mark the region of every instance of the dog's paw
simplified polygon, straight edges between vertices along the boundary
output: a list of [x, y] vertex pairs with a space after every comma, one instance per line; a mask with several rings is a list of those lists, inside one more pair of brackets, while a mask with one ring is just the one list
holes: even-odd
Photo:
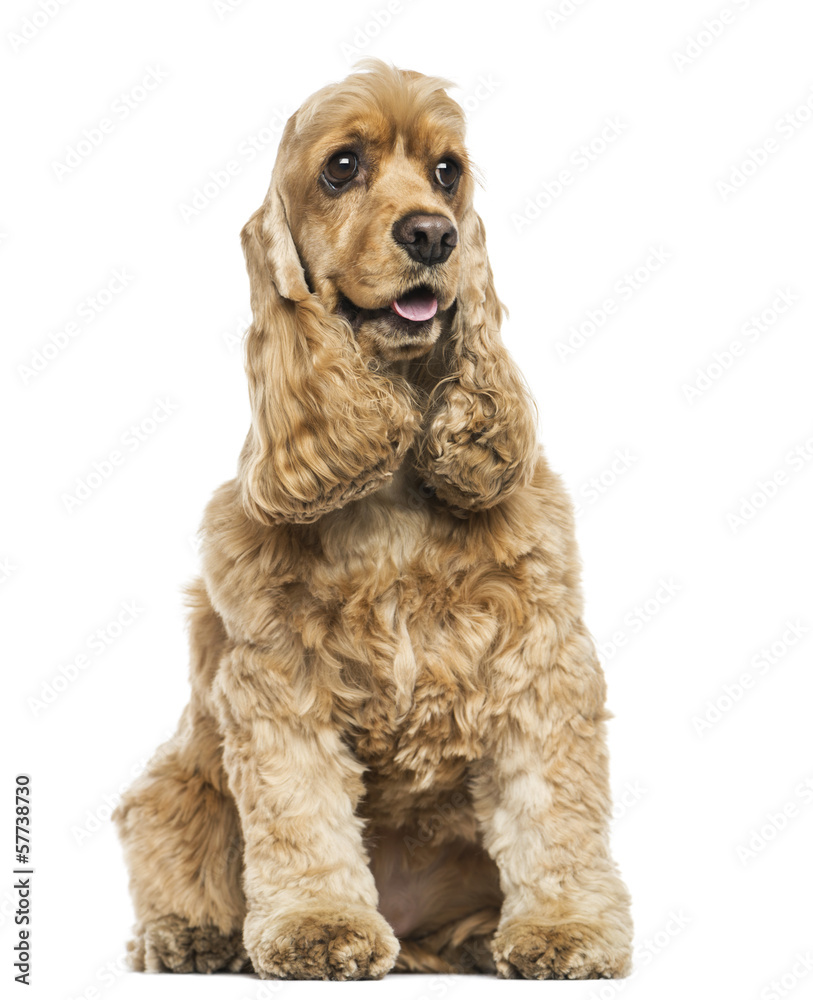
[[239, 972], [250, 968], [247, 954], [244, 947], [240, 930], [228, 935], [211, 926], [206, 927], [192, 926], [180, 916], [168, 915], [146, 923], [137, 930], [137, 936], [128, 946], [131, 967], [136, 971], [190, 973], [209, 973], [219, 971]]
[[524, 410], [516, 408], [516, 418], [512, 421], [497, 420], [491, 394], [451, 385], [446, 391], [442, 406], [434, 416], [418, 449], [415, 468], [457, 516], [491, 507], [519, 487], [529, 469], [535, 447], [533, 433], [527, 432], [523, 424]]
[[359, 906], [352, 906], [337, 910], [317, 910], [294, 912], [271, 918], [249, 914], [244, 931], [247, 948], [255, 969], [261, 978], [303, 980], [308, 979], [335, 980], [377, 979], [384, 976], [394, 965], [400, 947], [389, 925], [375, 909]]
[[492, 946], [499, 978], [550, 979], [600, 979], [623, 978], [629, 974], [631, 967], [631, 946], [626, 937], [617, 929], [604, 932], [581, 923], [571, 923], [551, 927], [520, 919], [497, 930]]

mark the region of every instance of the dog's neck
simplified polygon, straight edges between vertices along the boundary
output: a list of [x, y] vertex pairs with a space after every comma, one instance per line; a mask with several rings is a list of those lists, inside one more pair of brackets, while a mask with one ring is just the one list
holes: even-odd
[[386, 371], [393, 375], [403, 378], [405, 381], [409, 381], [410, 369], [411, 360], [407, 359], [402, 360], [391, 360], [386, 362]]

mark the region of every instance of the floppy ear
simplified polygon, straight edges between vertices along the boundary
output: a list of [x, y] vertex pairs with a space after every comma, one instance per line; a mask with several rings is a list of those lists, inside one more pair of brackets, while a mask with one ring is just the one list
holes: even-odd
[[246, 339], [246, 364], [253, 421], [241, 455], [239, 471], [244, 509], [261, 523], [309, 522], [383, 485], [399, 465], [416, 432], [418, 420], [405, 385], [376, 374], [364, 363], [347, 322], [328, 312], [318, 297], [309, 291], [280, 196], [273, 185], [262, 208], [253, 215], [241, 233], [250, 280], [253, 320]]
[[536, 409], [523, 380], [498, 335], [504, 310], [497, 296], [487, 255], [484, 227], [477, 213], [471, 207], [460, 222], [461, 280], [449, 336], [440, 347], [445, 375], [434, 388], [417, 451], [417, 467], [438, 493], [459, 515], [493, 506], [530, 478], [538, 450], [536, 435]]

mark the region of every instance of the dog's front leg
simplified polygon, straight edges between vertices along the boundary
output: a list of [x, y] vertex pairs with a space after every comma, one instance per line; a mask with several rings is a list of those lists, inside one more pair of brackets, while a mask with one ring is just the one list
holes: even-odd
[[[604, 680], [589, 636], [578, 623], [545, 661], [546, 637], [556, 633], [542, 626], [506, 659], [505, 689], [512, 692], [505, 699], [503, 718], [486, 758], [480, 762], [473, 784], [474, 800], [486, 847], [497, 863], [505, 899], [492, 947], [500, 977], [589, 979], [622, 977], [629, 974], [632, 930], [627, 889], [619, 877], [610, 854], [608, 839], [610, 804], [604, 728]], [[522, 688], [517, 682], [520, 675], [528, 679]]]
[[330, 721], [329, 707], [313, 682], [310, 667], [302, 661], [295, 673], [281, 670], [278, 656], [249, 644], [236, 647], [222, 662], [215, 687], [224, 739], [224, 762], [238, 807], [245, 840], [244, 884], [247, 908], [243, 942], [258, 974], [264, 978], [345, 980], [381, 977], [393, 966], [399, 947], [393, 932], [376, 908], [379, 899], [362, 842], [362, 823], [354, 812], [362, 791], [362, 766], [355, 760]]

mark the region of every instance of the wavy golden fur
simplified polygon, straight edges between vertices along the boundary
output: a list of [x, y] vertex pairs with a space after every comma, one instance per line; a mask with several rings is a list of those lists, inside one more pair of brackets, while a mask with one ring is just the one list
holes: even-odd
[[584, 623], [570, 503], [538, 448], [533, 403], [499, 336], [503, 309], [495, 293], [482, 224], [472, 205], [474, 183], [460, 107], [444, 92], [448, 82], [368, 61], [360, 71], [312, 96], [287, 122], [266, 200], [242, 231], [254, 315], [245, 350], [253, 418], [235, 479], [218, 489], [203, 519], [203, 579], [191, 588], [191, 698], [175, 737], [162, 747], [117, 811], [137, 918], [132, 965], [150, 971], [256, 970], [261, 977], [341, 979], [378, 978], [389, 970], [494, 971], [505, 978], [623, 977], [630, 967], [629, 897], [609, 853], [605, 682]]

